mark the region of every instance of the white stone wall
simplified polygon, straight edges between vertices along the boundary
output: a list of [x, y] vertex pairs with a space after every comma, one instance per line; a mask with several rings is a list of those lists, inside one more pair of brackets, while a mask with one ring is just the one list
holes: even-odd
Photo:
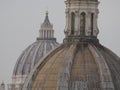
[[13, 76], [12, 79], [12, 84], [8, 84], [8, 90], [21, 90], [22, 86], [24, 83], [26, 76], [27, 75], [15, 75], [17, 76]]

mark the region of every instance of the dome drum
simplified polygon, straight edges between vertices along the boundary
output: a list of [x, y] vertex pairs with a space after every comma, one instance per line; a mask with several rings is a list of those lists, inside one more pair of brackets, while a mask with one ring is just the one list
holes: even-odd
[[74, 5], [79, 6], [77, 5], [81, 6], [82, 5], [83, 6], [87, 4], [92, 5], [98, 5], [99, 3], [99, 1], [97, 0], [86, 0], [88, 1], [84, 0], [67, 0], [65, 1], [66, 5], [72, 5], [76, 6]]
[[38, 37], [37, 39], [38, 41], [49, 40], [56, 41], [56, 38], [42, 38]]
[[71, 36], [67, 37], [62, 41], [67, 44], [76, 43], [81, 43], [79, 44], [83, 43], [81, 44], [85, 43], [84, 44], [92, 43], [99, 46], [100, 44], [99, 45], [99, 40], [95, 37], [94, 36], [92, 37], [87, 36], [81, 37], [76, 37], [72, 36], [74, 37]]

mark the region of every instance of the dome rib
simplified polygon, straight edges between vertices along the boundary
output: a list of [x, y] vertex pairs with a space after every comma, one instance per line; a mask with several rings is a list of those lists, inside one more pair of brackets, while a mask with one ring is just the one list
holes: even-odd
[[60, 74], [58, 78], [57, 87], [56, 85], [57, 90], [66, 90], [68, 88], [69, 84], [68, 80], [69, 82], [70, 80], [71, 66], [73, 63], [73, 59], [75, 55], [76, 49], [76, 45], [71, 45], [73, 46], [70, 46], [64, 58], [63, 62], [64, 62], [61, 67], [60, 72]]
[[31, 58], [31, 53], [35, 51], [34, 47], [36, 46], [34, 42], [33, 46], [32, 44], [29, 50], [28, 48], [28, 52], [27, 50], [26, 54], [23, 59], [24, 61], [23, 60], [20, 68], [22, 72], [21, 71], [21, 75], [24, 75], [29, 73], [30, 71], [31, 61], [33, 57], [33, 55]]
[[96, 46], [92, 45], [91, 47], [90, 45], [90, 49], [92, 53], [92, 54], [94, 57], [97, 64], [98, 64], [100, 77], [102, 88], [106, 88], [110, 89], [110, 88], [114, 90], [115, 90], [115, 88], [113, 84], [111, 74], [108, 66], [105, 60], [105, 57], [101, 54], [103, 53], [100, 53], [98, 49], [97, 50]]
[[119, 67], [120, 65], [120, 60], [118, 56], [117, 56], [112, 52], [108, 49], [104, 47], [104, 49], [102, 50], [100, 50], [103, 55], [106, 59], [105, 58], [107, 65], [108, 63], [108, 66], [112, 75], [113, 81], [115, 88], [115, 90], [119, 90], [120, 88], [120, 76], [119, 78], [120, 72], [119, 73], [120, 69]]

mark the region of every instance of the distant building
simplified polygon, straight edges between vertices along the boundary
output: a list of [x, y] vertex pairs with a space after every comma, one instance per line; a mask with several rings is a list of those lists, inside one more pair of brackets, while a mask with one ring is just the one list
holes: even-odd
[[31, 71], [36, 64], [40, 61], [41, 61], [44, 56], [49, 52], [56, 48], [56, 46], [57, 48], [59, 44], [56, 42], [56, 38], [54, 38], [54, 34], [53, 25], [50, 23], [48, 15], [48, 12], [46, 12], [46, 16], [44, 21], [42, 25], [41, 24], [41, 29], [39, 31], [39, 38], [38, 36], [37, 41], [32, 44], [24, 50], [18, 59], [16, 65], [15, 65], [12, 77], [12, 83], [10, 84], [8, 84], [8, 90], [21, 90], [24, 82], [27, 76]]
[[36, 65], [32, 71], [28, 76], [23, 86], [22, 90], [120, 90], [120, 58], [110, 50], [99, 43], [99, 41], [97, 37], [99, 33], [99, 32], [97, 24], [99, 10], [98, 9], [99, 1], [97, 0], [67, 0], [65, 1], [66, 5], [66, 18], [65, 37], [62, 44], [57, 48], [55, 49], [50, 53], [40, 62]]
[[3, 81], [0, 86], [0, 90], [5, 90], [5, 85]]

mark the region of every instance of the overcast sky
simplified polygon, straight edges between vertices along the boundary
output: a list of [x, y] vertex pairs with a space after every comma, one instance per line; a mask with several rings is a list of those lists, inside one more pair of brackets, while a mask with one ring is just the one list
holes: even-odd
[[[11, 80], [13, 69], [17, 60], [17, 59], [24, 49], [29, 45], [36, 41], [36, 39], [39, 35], [38, 30], [39, 32], [40, 26], [40, 25], [43, 21], [45, 16], [45, 11], [48, 10], [49, 12], [49, 17], [52, 24], [53, 22], [55, 33], [55, 38], [56, 36], [58, 42], [62, 42], [62, 41], [64, 37], [64, 33], [63, 33], [65, 25], [65, 7], [64, 0], [0, 0], [0, 83], [3, 81], [5, 81], [5, 83], [9, 83], [12, 81]], [[119, 57], [120, 55], [120, 8], [120, 0], [102, 0], [99, 2], [101, 2], [99, 6], [100, 11], [98, 23], [99, 28], [100, 32], [99, 36], [100, 43], [107, 47], [117, 54]]]

